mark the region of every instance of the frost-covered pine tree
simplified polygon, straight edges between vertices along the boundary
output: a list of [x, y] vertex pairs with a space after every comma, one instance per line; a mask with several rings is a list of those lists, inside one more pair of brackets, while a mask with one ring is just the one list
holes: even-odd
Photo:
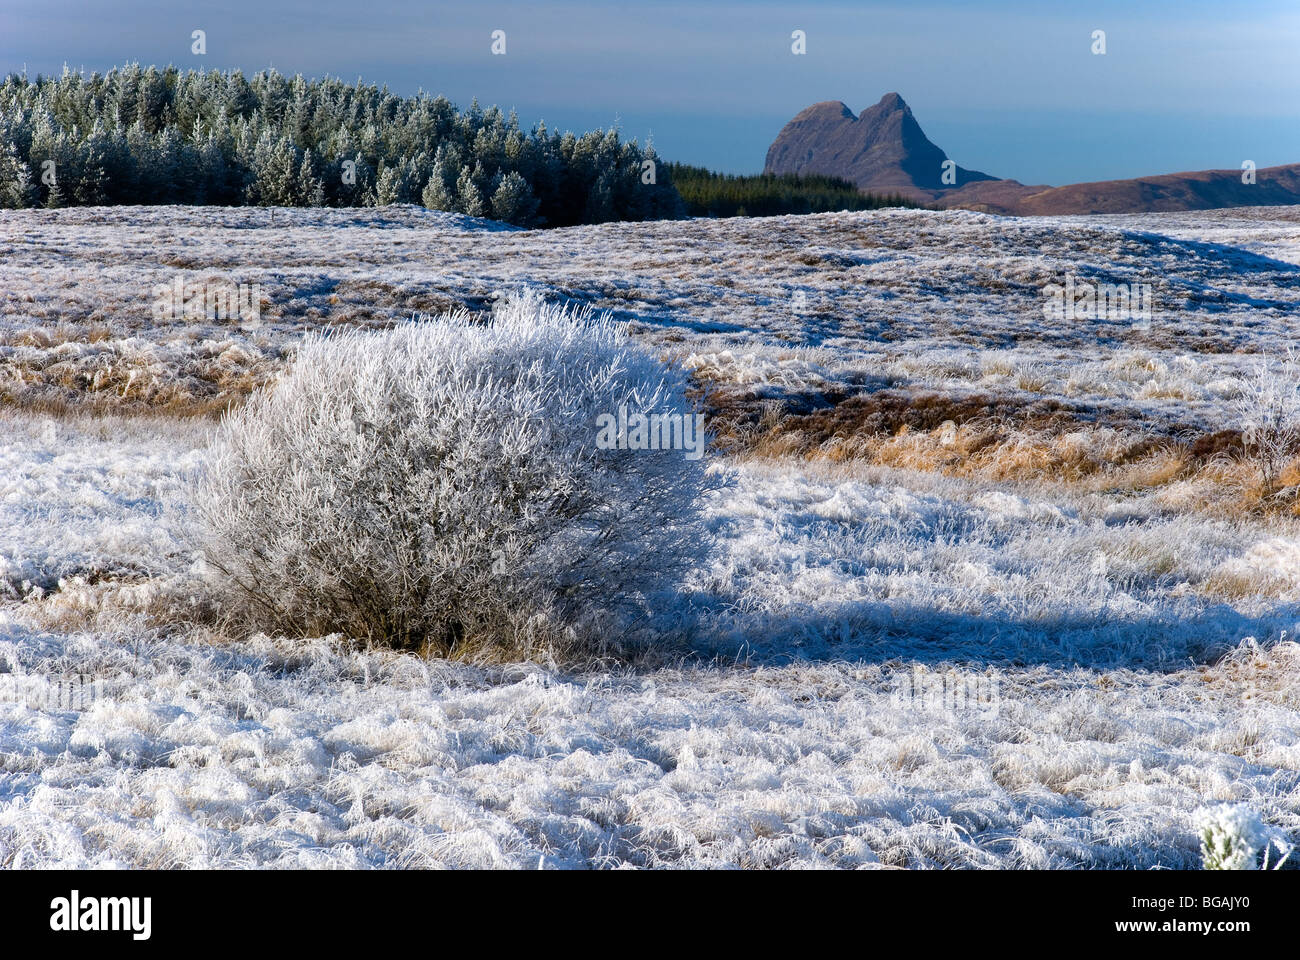
[[153, 189], [150, 199], [154, 202], [182, 202], [193, 194], [197, 169], [196, 155], [175, 128], [167, 127], [156, 140], [153, 155], [155, 173], [149, 182]]
[[214, 133], [210, 132], [202, 144], [197, 147], [198, 168], [196, 172], [198, 187], [196, 199], [203, 203], [229, 203], [234, 201], [231, 188], [233, 171], [227, 156], [227, 151]]
[[446, 166], [442, 160], [437, 160], [421, 195], [421, 202], [428, 209], [444, 211], [455, 211], [455, 178], [448, 176]]
[[341, 206], [365, 206], [367, 195], [373, 191], [375, 179], [375, 172], [359, 151], [351, 150], [339, 154], [337, 159], [331, 164], [325, 178], [327, 196], [333, 195]]
[[75, 196], [78, 203], [85, 205], [103, 205], [108, 201], [109, 177], [107, 169], [108, 163], [108, 137], [98, 120], [89, 138], [80, 145], [78, 161], [77, 165], [80, 171], [80, 176], [76, 185]]
[[537, 204], [530, 186], [520, 174], [513, 170], [503, 175], [498, 173], [496, 187], [491, 197], [490, 208], [492, 218], [501, 221], [522, 226], [530, 225], [537, 208]]
[[429, 175], [428, 171], [430, 167], [427, 155], [422, 152], [412, 157], [405, 157], [396, 165], [391, 188], [393, 199], [388, 202], [399, 203], [414, 203], [421, 198], [421, 185], [425, 183]]
[[324, 185], [317, 172], [317, 167], [313, 153], [309, 149], [304, 151], [298, 174], [297, 192], [299, 201], [307, 205], [318, 207], [326, 204]]
[[7, 141], [0, 145], [0, 208], [17, 209], [34, 206], [39, 203], [39, 190], [33, 181], [29, 167], [21, 158], [14, 143]]
[[601, 222], [616, 219], [615, 194], [615, 184], [618, 177], [616, 168], [607, 168], [602, 170], [592, 183], [587, 196], [585, 216], [594, 222]]
[[67, 206], [66, 198], [61, 186], [57, 179], [51, 186], [47, 194], [44, 206], [48, 209], [57, 209]]
[[265, 206], [294, 206], [300, 203], [298, 174], [301, 163], [297, 156], [297, 150], [286, 137], [273, 138], [269, 131], [264, 131], [257, 144], [254, 155], [253, 181], [248, 188], [249, 200], [255, 204]]
[[391, 166], [381, 166], [376, 182], [375, 189], [376, 205], [384, 206], [400, 202], [400, 178], [398, 168]]
[[488, 213], [487, 206], [470, 170], [466, 168], [461, 171], [457, 184], [457, 207], [458, 211], [473, 217], [486, 217]]

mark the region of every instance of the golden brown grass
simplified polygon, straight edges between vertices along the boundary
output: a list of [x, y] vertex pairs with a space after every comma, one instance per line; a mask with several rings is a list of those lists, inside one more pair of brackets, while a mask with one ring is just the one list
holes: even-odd
[[17, 394], [0, 388], [0, 410], [10, 410], [47, 415], [59, 418], [75, 417], [80, 415], [170, 419], [218, 419], [228, 410], [236, 408], [245, 401], [247, 394], [194, 397], [179, 391], [162, 402], [156, 395], [151, 403], [125, 402], [120, 398], [110, 395], [79, 395], [71, 397], [35, 393], [29, 394]]
[[854, 462], [1001, 482], [1063, 483], [1080, 492], [1110, 493], [1143, 492], [1167, 493], [1170, 507], [1225, 514], [1300, 514], [1300, 459], [1290, 465], [1276, 491], [1265, 491], [1258, 466], [1247, 456], [1238, 430], [1154, 436], [1143, 423], [1113, 415], [1101, 418], [1059, 399], [1031, 400], [991, 395], [950, 396], [932, 392], [884, 391], [850, 397], [832, 394], [821, 397], [822, 407], [808, 412], [792, 412], [787, 405], [759, 398], [736, 388], [701, 389], [697, 396], [704, 400], [717, 449], [737, 458], [835, 463]]
[[239, 350], [233, 356], [230, 349], [216, 356], [186, 355], [175, 367], [160, 363], [148, 354], [133, 355], [111, 350], [87, 354], [61, 354], [58, 349], [46, 349], [33, 354], [0, 356], [0, 406], [61, 416], [81, 412], [98, 414], [155, 415], [174, 417], [215, 417], [233, 405], [240, 404], [252, 391], [273, 379], [282, 363], [275, 357]]
[[118, 335], [111, 325], [105, 322], [74, 323], [65, 321], [61, 321], [51, 328], [33, 327], [25, 327], [0, 333], [0, 345], [19, 347], [33, 347], [43, 349], [49, 349], [67, 343], [99, 343], [114, 340]]

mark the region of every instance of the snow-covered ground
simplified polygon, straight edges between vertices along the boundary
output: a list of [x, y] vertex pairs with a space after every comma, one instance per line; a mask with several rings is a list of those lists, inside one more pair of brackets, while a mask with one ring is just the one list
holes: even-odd
[[[1300, 840], [1300, 519], [1206, 510], [1164, 488], [1123, 490], [846, 462], [740, 458], [718, 463], [735, 481], [709, 505], [718, 554], [660, 600], [665, 618], [689, 625], [689, 645], [662, 662], [585, 673], [538, 665], [481, 667], [350, 648], [336, 637], [308, 643], [223, 637], [184, 612], [191, 557], [175, 536], [187, 472], [201, 460], [213, 423], [174, 415], [237, 397], [278, 370], [302, 332], [321, 323], [388, 323], [420, 310], [482, 305], [513, 284], [622, 312], [641, 335], [726, 386], [779, 400], [887, 389], [1068, 400], [1074, 417], [1121, 413], [1137, 433], [1230, 428], [1234, 378], [1257, 351], [1275, 362], [1300, 314], [1300, 217], [1283, 209], [1125, 218], [998, 219], [970, 213], [902, 211], [523, 232], [411, 208], [348, 212], [234, 210], [127, 208], [0, 213], [0, 394], [14, 405], [0, 412], [0, 865], [238, 866], [1197, 866], [1196, 811], [1223, 801], [1247, 803], [1291, 841]], [[1041, 287], [1069, 275], [1149, 280], [1161, 291], [1152, 325], [1044, 321]], [[178, 275], [263, 283], [266, 301], [261, 324], [150, 321], [152, 286]], [[59, 678], [99, 684], [73, 704]]]

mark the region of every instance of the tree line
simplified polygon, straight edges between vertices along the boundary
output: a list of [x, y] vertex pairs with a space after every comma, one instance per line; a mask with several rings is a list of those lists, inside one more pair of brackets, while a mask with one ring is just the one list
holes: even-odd
[[496, 107], [459, 110], [442, 96], [401, 97], [372, 84], [287, 77], [271, 69], [247, 78], [240, 70], [201, 72], [133, 65], [87, 76], [66, 70], [59, 78], [9, 75], [0, 87], [0, 207], [118, 204], [168, 204], [373, 206], [405, 202], [528, 226], [671, 218], [683, 215], [681, 199], [651, 146], [621, 139], [616, 130], [557, 133], [540, 123], [527, 131]]
[[778, 215], [867, 210], [889, 207], [916, 207], [920, 205], [897, 195], [875, 195], [863, 193], [852, 182], [833, 176], [784, 174], [734, 175], [717, 173], [701, 167], [674, 163], [668, 165], [672, 181], [684, 201], [688, 215], [718, 217]]

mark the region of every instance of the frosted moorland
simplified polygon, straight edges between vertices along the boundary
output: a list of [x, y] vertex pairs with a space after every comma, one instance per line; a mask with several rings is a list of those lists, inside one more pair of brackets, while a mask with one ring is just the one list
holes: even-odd
[[[1300, 839], [1300, 523], [1285, 512], [1241, 511], [1215, 491], [1241, 471], [1195, 460], [1196, 439], [1232, 429], [1237, 378], [1252, 361], [1278, 362], [1300, 308], [1300, 215], [1281, 209], [1115, 218], [1003, 219], [968, 213], [907, 211], [525, 231], [402, 206], [363, 212], [119, 208], [0, 213], [0, 579], [0, 667], [14, 676], [94, 676], [106, 695], [81, 709], [0, 696], [0, 863], [13, 866], [1198, 866], [1197, 810], [1224, 801], [1248, 803], [1282, 836]], [[656, 603], [690, 641], [657, 662], [574, 671], [553, 665], [481, 666], [351, 649], [337, 638], [304, 643], [224, 636], [183, 606], [193, 560], [174, 534], [187, 474], [201, 459], [213, 422], [202, 416], [274, 376], [303, 332], [323, 324], [385, 324], [457, 304], [476, 309], [517, 285], [613, 311], [759, 426], [818, 417], [877, 394], [929, 399], [948, 426], [870, 420], [880, 430], [793, 453], [742, 429], [717, 465], [736, 481], [709, 506], [719, 552]], [[1149, 324], [1045, 321], [1041, 287], [1067, 276], [1154, 285], [1157, 309]], [[152, 289], [177, 277], [261, 284], [261, 323], [151, 320]], [[901, 694], [933, 679], [984, 695], [976, 709]], [[973, 397], [1006, 413], [997, 444], [975, 443], [982, 419], [963, 419], [961, 402]], [[1146, 443], [1120, 473], [1096, 464]]]

